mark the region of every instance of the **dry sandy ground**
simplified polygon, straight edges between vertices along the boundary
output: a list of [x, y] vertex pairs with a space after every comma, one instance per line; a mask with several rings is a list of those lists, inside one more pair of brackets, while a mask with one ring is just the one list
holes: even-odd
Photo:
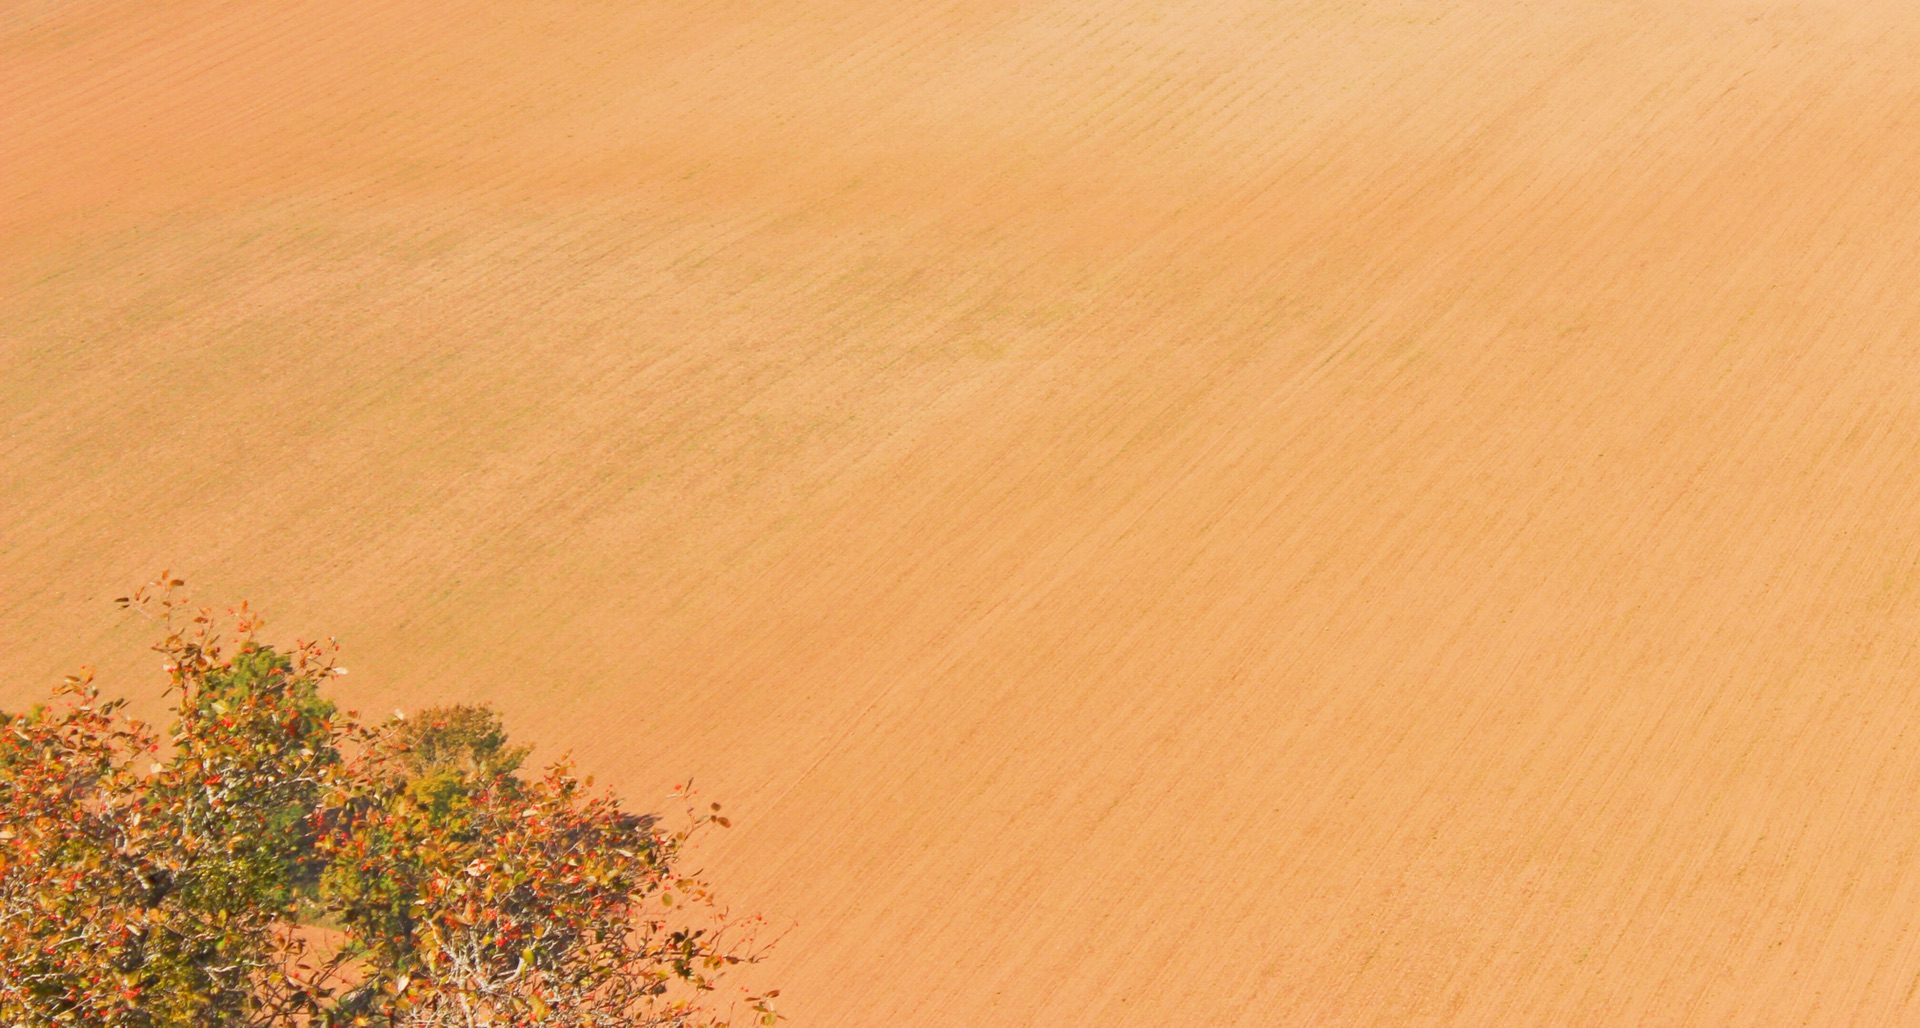
[[16, 701], [85, 660], [146, 696], [155, 676], [109, 598], [162, 566], [344, 640], [355, 698], [373, 707], [480, 696], [643, 801], [689, 773], [738, 815], [713, 867], [737, 900], [798, 924], [774, 966], [795, 1025], [1888, 1024], [1920, 1016], [1920, 8], [1907, 0], [937, 0], [523, 0], [7, 0], [0, 19], [0, 701]]

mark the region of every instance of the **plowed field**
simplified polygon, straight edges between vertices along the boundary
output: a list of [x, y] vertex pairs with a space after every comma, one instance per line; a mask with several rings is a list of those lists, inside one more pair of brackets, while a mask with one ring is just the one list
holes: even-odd
[[363, 707], [487, 698], [549, 756], [565, 748], [642, 804], [688, 775], [737, 815], [710, 868], [736, 902], [797, 925], [771, 967], [795, 1026], [1889, 1024], [1920, 1020], [1920, 5], [1889, 0], [1042, 0], [685, 0], [10, 0], [0, 16], [0, 703], [17, 703], [84, 661], [148, 699], [157, 677], [111, 597], [168, 566], [210, 599], [250, 596], [291, 633], [337, 633]]

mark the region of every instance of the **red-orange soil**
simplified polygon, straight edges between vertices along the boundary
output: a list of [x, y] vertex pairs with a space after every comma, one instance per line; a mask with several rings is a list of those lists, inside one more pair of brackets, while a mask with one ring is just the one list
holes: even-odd
[[83, 661], [146, 698], [158, 677], [112, 597], [166, 565], [213, 597], [252, 597], [289, 632], [335, 631], [364, 707], [487, 698], [548, 755], [566, 747], [640, 803], [688, 774], [738, 815], [710, 867], [736, 901], [797, 925], [772, 966], [795, 1026], [1611, 1024], [1888, 1024], [1920, 1020], [1920, 6], [1889, 0], [1149, 0], [878, 2], [874, 0], [13, 0], [0, 13], [0, 702], [17, 703]]

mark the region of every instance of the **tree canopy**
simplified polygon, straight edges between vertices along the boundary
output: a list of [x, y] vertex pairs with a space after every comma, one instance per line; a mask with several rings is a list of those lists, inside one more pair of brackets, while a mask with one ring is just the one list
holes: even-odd
[[104, 700], [88, 671], [67, 678], [48, 701], [21, 715], [0, 715], [0, 1024], [147, 1028], [161, 1026], [687, 1026], [777, 1022], [772, 997], [729, 985], [728, 972], [763, 958], [762, 919], [732, 915], [705, 880], [683, 869], [688, 846], [701, 831], [728, 825], [717, 804], [701, 804], [683, 787], [672, 820], [626, 811], [611, 793], [593, 791], [565, 760], [524, 775], [527, 748], [510, 743], [498, 714], [483, 706], [450, 706], [367, 724], [324, 696], [337, 672], [332, 644], [303, 642], [278, 650], [260, 640], [261, 618], [245, 605], [222, 612], [181, 603], [178, 580], [165, 577], [120, 602], [156, 621], [174, 721], [164, 732], [127, 715], [124, 700]]

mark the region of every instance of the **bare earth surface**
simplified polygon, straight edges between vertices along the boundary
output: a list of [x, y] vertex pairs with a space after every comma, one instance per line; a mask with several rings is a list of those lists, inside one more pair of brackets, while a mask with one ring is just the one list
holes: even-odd
[[0, 703], [17, 703], [87, 660], [146, 697], [158, 677], [112, 597], [167, 565], [212, 598], [253, 597], [289, 632], [336, 632], [364, 707], [489, 698], [550, 755], [565, 747], [641, 803], [688, 774], [738, 815], [710, 867], [739, 903], [797, 923], [773, 967], [796, 1027], [923, 1025], [1891, 1024], [1920, 1014], [1920, 7], [1906, 0], [1055, 0], [687, 0], [10, 0], [0, 16]]

